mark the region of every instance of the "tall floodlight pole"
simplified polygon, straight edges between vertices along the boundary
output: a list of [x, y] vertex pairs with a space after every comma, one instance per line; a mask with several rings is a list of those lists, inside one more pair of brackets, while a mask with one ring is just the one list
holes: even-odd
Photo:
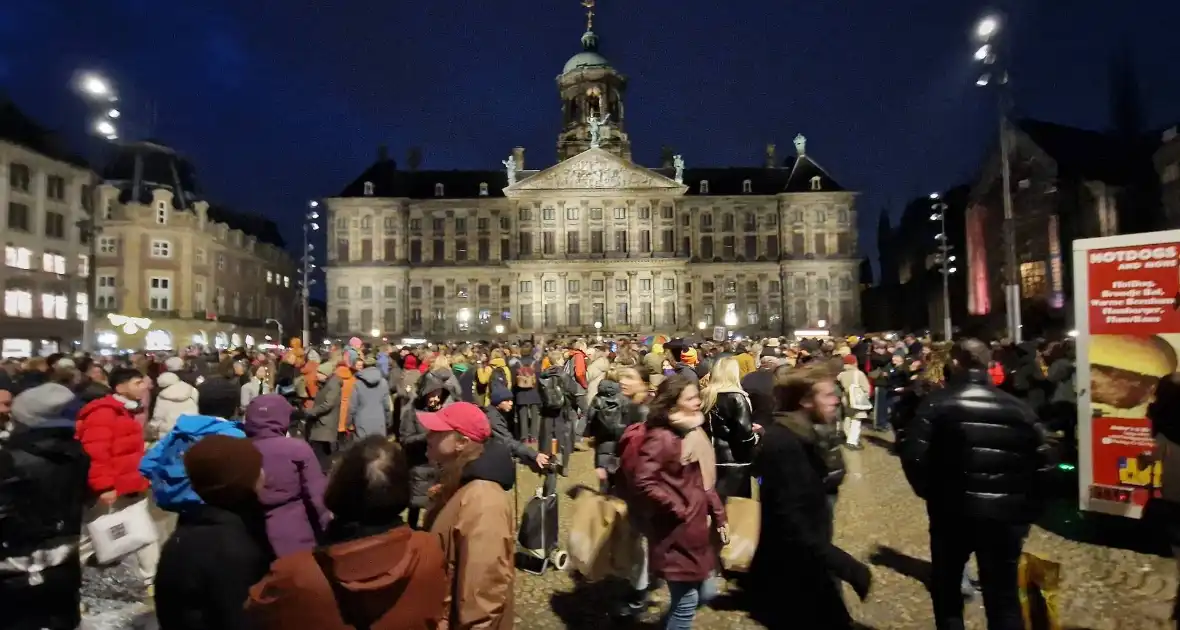
[[[90, 130], [112, 144], [118, 140], [118, 132], [115, 122], [122, 115], [117, 106], [118, 97], [111, 82], [99, 74], [87, 71], [77, 77], [75, 89], [83, 98], [91, 110], [92, 121]], [[100, 220], [104, 214], [98, 206], [98, 195], [89, 188], [82, 194], [90, 194], [89, 205], [89, 216], [78, 222], [79, 233], [88, 239], [87, 266], [87, 275], [84, 279], [86, 294], [86, 316], [83, 320], [82, 351], [93, 352], [97, 349], [97, 343], [94, 322], [94, 308], [96, 304], [98, 236], [101, 231]]]
[[1022, 341], [1021, 307], [1019, 285], [1019, 271], [1017, 263], [1015, 224], [1012, 194], [1010, 157], [1011, 143], [1010, 113], [1012, 108], [1012, 102], [1007, 65], [1002, 58], [997, 41], [1001, 28], [1001, 21], [997, 15], [983, 17], [976, 25], [975, 36], [980, 44], [973, 58], [983, 65], [984, 70], [976, 82], [979, 87], [995, 87], [998, 104], [1002, 183], [1002, 197], [1004, 214], [1005, 286], [1006, 318], [1010, 336], [1015, 343]]
[[300, 293], [302, 317], [302, 337], [304, 348], [310, 347], [310, 316], [309, 311], [310, 289], [316, 282], [311, 276], [315, 268], [315, 259], [312, 253], [315, 247], [310, 241], [310, 233], [319, 230], [318, 220], [320, 216], [317, 210], [319, 202], [314, 200], [309, 202], [309, 210], [306, 214], [303, 224], [303, 252], [301, 260], [301, 270]]
[[943, 305], [943, 323], [944, 339], [950, 342], [953, 338], [953, 329], [950, 305], [949, 284], [949, 276], [956, 272], [957, 268], [950, 265], [957, 259], [951, 252], [953, 247], [949, 242], [949, 236], [946, 225], [946, 213], [948, 206], [941, 198], [940, 193], [932, 193], [930, 197], [932, 204], [932, 213], [929, 219], [940, 222], [940, 231], [936, 238], [939, 244], [936, 262], [940, 267], [943, 289], [942, 299]]

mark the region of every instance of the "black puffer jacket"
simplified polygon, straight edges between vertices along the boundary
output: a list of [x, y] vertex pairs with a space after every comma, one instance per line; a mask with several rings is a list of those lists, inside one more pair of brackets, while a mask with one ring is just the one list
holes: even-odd
[[751, 403], [747, 396], [738, 392], [719, 392], [716, 401], [707, 414], [705, 427], [712, 440], [718, 465], [739, 464], [749, 464], [753, 459], [757, 437], [753, 429]]
[[1043, 430], [1034, 411], [1024, 402], [992, 386], [985, 370], [972, 370], [946, 388], [928, 395], [903, 435], [898, 450], [906, 475], [917, 494], [925, 499], [931, 507], [972, 518], [989, 519], [1023, 524], [1032, 522], [1039, 514], [1045, 477], [1051, 464]]
[[89, 460], [75, 436], [73, 421], [54, 420], [32, 429], [17, 425], [9, 439], [0, 449], [0, 541], [0, 563], [14, 562], [26, 567], [33, 552], [43, 552], [60, 548], [69, 550], [66, 557], [57, 557], [56, 562], [40, 571], [40, 584], [31, 583], [29, 574], [21, 572], [0, 572], [0, 601], [21, 604], [6, 607], [4, 627], [16, 630], [75, 627], [79, 624], [79, 592], [83, 576], [77, 553], [77, 544], [82, 528]]

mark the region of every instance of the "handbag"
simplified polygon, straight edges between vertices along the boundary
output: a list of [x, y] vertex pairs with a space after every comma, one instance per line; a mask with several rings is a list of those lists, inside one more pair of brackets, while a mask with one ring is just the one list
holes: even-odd
[[873, 409], [873, 405], [869, 398], [868, 394], [858, 383], [852, 383], [849, 388], [849, 396], [850, 406], [854, 409], [860, 411], [867, 411]]
[[99, 564], [110, 564], [157, 541], [157, 533], [155, 524], [148, 510], [148, 501], [144, 499], [123, 508], [98, 517], [85, 526]]

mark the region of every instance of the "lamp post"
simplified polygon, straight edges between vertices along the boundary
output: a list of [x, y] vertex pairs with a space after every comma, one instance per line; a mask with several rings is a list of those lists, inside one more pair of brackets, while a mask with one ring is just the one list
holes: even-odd
[[299, 285], [302, 319], [302, 339], [304, 347], [309, 347], [310, 341], [310, 319], [309, 310], [310, 288], [316, 281], [311, 276], [315, 268], [315, 259], [312, 253], [315, 247], [310, 241], [310, 233], [319, 230], [318, 220], [320, 216], [317, 210], [319, 202], [314, 200], [309, 202], [309, 209], [305, 216], [303, 224], [303, 253], [301, 259], [301, 279]]
[[953, 247], [949, 242], [949, 235], [946, 228], [946, 213], [948, 206], [941, 198], [940, 193], [932, 193], [930, 197], [932, 204], [932, 213], [929, 219], [940, 222], [940, 231], [936, 238], [939, 242], [936, 263], [940, 265], [940, 272], [942, 276], [943, 292], [943, 321], [944, 339], [950, 342], [953, 338], [953, 328], [950, 307], [949, 284], [949, 276], [958, 269], [949, 265], [955, 261], [955, 256], [950, 253]]
[[[282, 323], [278, 319], [272, 318], [267, 318], [265, 321], [266, 324], [274, 324], [277, 328], [279, 340], [279, 344], [283, 344], [283, 340], [285, 339], [283, 332], [284, 331]], [[269, 336], [266, 337], [269, 339]]]
[[[90, 127], [93, 132], [112, 144], [118, 140], [118, 131], [115, 122], [122, 114], [116, 106], [118, 98], [112, 83], [97, 73], [87, 72], [79, 75], [75, 83], [75, 89], [90, 109], [93, 120]], [[83, 320], [82, 351], [93, 352], [97, 349], [97, 343], [94, 320], [94, 308], [96, 304], [98, 236], [101, 231], [100, 220], [102, 213], [97, 206], [97, 193], [90, 190], [89, 216], [77, 222], [80, 235], [87, 239], [87, 275], [84, 279], [86, 295], [86, 316]]]
[[1011, 182], [1010, 148], [1011, 138], [1009, 115], [1012, 108], [1012, 101], [1007, 66], [1001, 56], [997, 39], [1002, 27], [1000, 16], [990, 15], [981, 19], [976, 25], [974, 36], [980, 44], [973, 58], [983, 66], [983, 72], [975, 83], [981, 87], [995, 87], [998, 105], [1002, 184], [1002, 198], [1004, 214], [1005, 292], [1006, 316], [1009, 335], [1018, 344], [1022, 339], [1021, 309], [1018, 276], [1015, 227]]

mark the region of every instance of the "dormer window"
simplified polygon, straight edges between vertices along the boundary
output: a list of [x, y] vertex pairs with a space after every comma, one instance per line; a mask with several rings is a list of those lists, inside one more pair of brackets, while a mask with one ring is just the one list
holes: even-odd
[[167, 203], [163, 201], [158, 201], [156, 205], [156, 223], [160, 225], [166, 225], [168, 218], [168, 210]]
[[489, 185], [485, 182], [481, 182], [479, 185], [479, 196], [488, 196], [489, 192]]
[[709, 194], [709, 184], [708, 180], [701, 180], [699, 183], [699, 194]]
[[742, 181], [742, 193], [752, 193], [752, 181], [748, 179]]
[[818, 176], [813, 176], [810, 180], [810, 189], [813, 191], [818, 191], [822, 190], [821, 181], [821, 177], [817, 175]]
[[434, 186], [434, 197], [445, 197], [445, 189], [443, 183], [436, 183]]
[[363, 183], [363, 196], [374, 196], [374, 185], [372, 181], [367, 181]]

